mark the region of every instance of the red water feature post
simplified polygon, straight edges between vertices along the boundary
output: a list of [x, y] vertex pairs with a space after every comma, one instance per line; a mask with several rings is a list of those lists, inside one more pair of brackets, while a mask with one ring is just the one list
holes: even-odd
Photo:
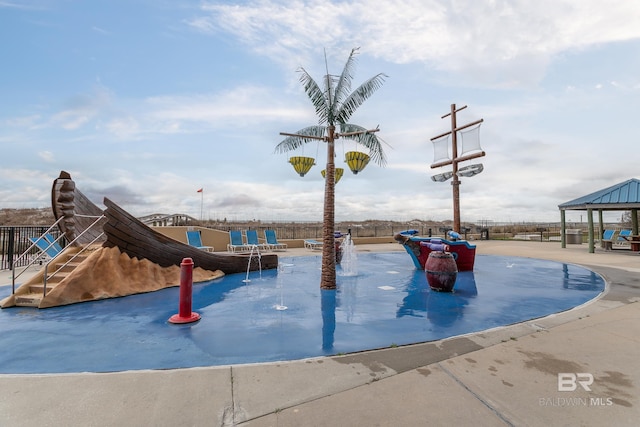
[[200, 316], [197, 312], [192, 312], [192, 297], [193, 275], [193, 266], [194, 264], [192, 258], [184, 258], [181, 263], [179, 302], [179, 313], [170, 317], [169, 322], [176, 324], [181, 324], [194, 322], [200, 320]]

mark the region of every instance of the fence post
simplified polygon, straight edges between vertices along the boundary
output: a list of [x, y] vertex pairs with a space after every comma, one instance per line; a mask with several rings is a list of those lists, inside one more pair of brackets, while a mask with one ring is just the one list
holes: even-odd
[[8, 236], [8, 249], [7, 247], [8, 255], [8, 266], [10, 270], [13, 270], [14, 251], [15, 245], [14, 238], [15, 240], [15, 229], [14, 227], [10, 227], [8, 231], [9, 231]]

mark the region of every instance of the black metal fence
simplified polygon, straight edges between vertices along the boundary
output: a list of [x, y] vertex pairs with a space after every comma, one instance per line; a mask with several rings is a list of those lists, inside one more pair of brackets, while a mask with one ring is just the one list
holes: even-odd
[[[12, 269], [15, 262], [15, 267], [26, 266], [32, 258], [29, 256], [19, 259], [20, 255], [24, 253], [32, 244], [30, 238], [36, 238], [41, 236], [48, 230], [49, 226], [0, 226], [0, 270], [5, 269]], [[29, 255], [35, 256], [39, 255], [40, 251], [36, 246], [30, 250]], [[60, 234], [59, 230], [55, 229], [50, 232], [54, 238], [58, 238]]]
[[[430, 226], [417, 226], [402, 224], [387, 225], [365, 226], [358, 224], [346, 224], [342, 223], [336, 225], [336, 230], [345, 234], [350, 232], [352, 236], [356, 238], [373, 237], [391, 237], [401, 231], [412, 229], [417, 230], [419, 235], [424, 236], [439, 236], [443, 237], [450, 228]], [[297, 224], [290, 223], [282, 226], [273, 224], [265, 225], [248, 224], [244, 225], [235, 224], [227, 226], [215, 225], [209, 227], [221, 231], [239, 230], [243, 231], [248, 229], [257, 230], [259, 235], [262, 236], [265, 229], [275, 229], [278, 239], [322, 239], [322, 226], [314, 224], [313, 225], [301, 223]]]
[[[24, 266], [30, 261], [28, 257], [18, 261], [19, 256], [32, 245], [29, 237], [38, 237], [47, 231], [48, 226], [0, 226], [0, 269], [11, 269], [15, 261], [17, 267]], [[462, 232], [465, 238], [479, 239], [511, 239], [519, 233], [526, 231], [539, 233], [540, 240], [548, 240], [559, 238], [560, 232], [560, 225], [551, 223], [545, 224], [538, 223], [530, 224], [521, 223], [500, 225], [463, 227]], [[383, 224], [375, 225], [341, 222], [336, 224], [336, 230], [345, 233], [351, 232], [352, 236], [357, 238], [372, 237], [391, 237], [402, 230], [415, 229], [422, 236], [429, 236], [444, 237], [450, 227], [444, 227], [439, 224], [425, 225], [420, 225], [395, 222], [391, 224]], [[238, 224], [213, 224], [208, 227], [224, 231], [254, 229], [262, 236], [265, 229], [275, 229], [278, 239], [322, 239], [322, 226], [317, 223], [299, 223], [273, 224], [255, 223]], [[568, 224], [569, 228], [584, 228], [584, 224]], [[32, 248], [30, 255], [37, 256], [40, 252], [38, 248]], [[60, 234], [58, 229], [54, 228], [51, 233], [56, 239]]]
[[[462, 224], [461, 233], [464, 237], [478, 240], [491, 238], [492, 239], [510, 239], [521, 233], [536, 233], [546, 240], [550, 237], [559, 236], [561, 231], [560, 223], [511, 223], [498, 225], [488, 225]], [[336, 224], [336, 230], [345, 233], [350, 231], [353, 237], [383, 237], [392, 236], [401, 231], [410, 229], [417, 230], [419, 235], [424, 236], [444, 237], [453, 227], [436, 223], [432, 224], [426, 223], [422, 224], [393, 222], [385, 224], [375, 224], [340, 222]], [[245, 222], [247, 223], [227, 223], [203, 224], [202, 226], [224, 231], [254, 229], [261, 235], [264, 229], [275, 229], [278, 237], [282, 239], [318, 239], [322, 237], [322, 226], [318, 223], [297, 223], [293, 222], [283, 223]], [[567, 228], [586, 229], [586, 224], [573, 224], [567, 224]]]

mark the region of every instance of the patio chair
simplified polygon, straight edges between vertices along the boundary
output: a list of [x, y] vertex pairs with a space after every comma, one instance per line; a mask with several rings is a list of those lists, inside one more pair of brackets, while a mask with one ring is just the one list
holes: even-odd
[[286, 250], [287, 248], [287, 244], [281, 243], [279, 243], [277, 239], [275, 230], [269, 229], [265, 229], [267, 230], [264, 230], [265, 239], [268, 245], [270, 246], [271, 250], [277, 251], [278, 250]]
[[40, 251], [40, 255], [48, 259], [52, 259], [62, 252], [62, 248], [59, 250], [55, 247], [53, 243], [48, 240], [44, 237], [30, 237], [29, 240], [37, 246]]
[[319, 241], [312, 239], [306, 239], [305, 241], [304, 239], [304, 244], [305, 248], [313, 250], [318, 250], [322, 249], [323, 243]]
[[202, 242], [200, 230], [188, 230], [186, 232], [187, 240], [189, 245], [208, 252], [213, 252], [215, 247], [209, 246], [204, 246]]
[[604, 230], [602, 238], [602, 240], [612, 240], [613, 237], [615, 233], [615, 230], [608, 229], [610, 230]]
[[52, 235], [48, 233], [43, 237], [50, 243], [52, 243], [52, 247], [56, 249], [58, 252], [62, 252], [63, 249], [61, 245], [59, 244], [57, 239]]
[[630, 242], [625, 238], [631, 236], [631, 231], [633, 230], [627, 229], [623, 229], [618, 233], [618, 237], [614, 242], [614, 246], [623, 248], [630, 247]]
[[270, 246], [266, 243], [260, 243], [259, 240], [258, 235], [256, 230], [246, 230], [245, 233], [247, 244], [251, 247], [255, 246], [260, 250], [269, 250]]
[[610, 250], [612, 249], [612, 243], [613, 237], [615, 233], [615, 230], [604, 230], [601, 241], [601, 247], [605, 249]]
[[251, 250], [251, 246], [244, 244], [241, 230], [230, 230], [229, 232], [230, 242], [227, 246], [227, 251], [232, 252], [246, 252]]

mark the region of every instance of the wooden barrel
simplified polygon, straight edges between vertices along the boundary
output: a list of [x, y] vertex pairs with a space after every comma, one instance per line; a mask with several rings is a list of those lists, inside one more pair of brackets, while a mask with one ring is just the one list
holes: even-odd
[[455, 260], [451, 253], [445, 252], [434, 251], [430, 253], [425, 265], [425, 272], [430, 288], [436, 291], [447, 292], [451, 292], [455, 284], [458, 272]]

